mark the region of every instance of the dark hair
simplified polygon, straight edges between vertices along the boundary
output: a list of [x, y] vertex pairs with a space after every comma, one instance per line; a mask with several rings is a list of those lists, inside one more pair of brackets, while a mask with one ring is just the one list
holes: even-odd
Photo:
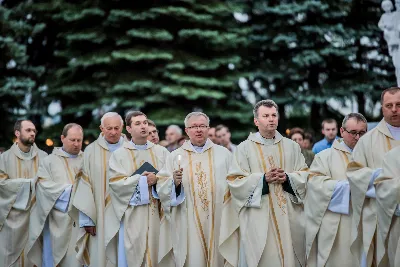
[[131, 111], [129, 112], [128, 112], [125, 118], [126, 127], [127, 126], [131, 127], [131, 120], [133, 117], [142, 116], [142, 115], [146, 117], [147, 119], [147, 117], [143, 112], [139, 111]]
[[304, 133], [304, 139], [303, 137], [304, 141], [306, 139], [310, 140], [310, 143], [313, 143], [313, 137], [311, 133], [307, 132]]
[[400, 92], [400, 87], [390, 87], [392, 88], [388, 88], [384, 90], [381, 94], [381, 104], [383, 104], [384, 95], [387, 93], [394, 94], [398, 92]]
[[153, 127], [157, 128], [155, 123], [153, 123], [155, 122], [149, 119], [148, 120], [148, 124], [149, 126], [153, 126]]
[[335, 123], [337, 127], [337, 125], [338, 125], [335, 119], [329, 118], [328, 119], [324, 119], [321, 124], [322, 129], [324, 129], [324, 125], [327, 123]]
[[65, 125], [62, 132], [62, 134], [65, 138], [67, 136], [68, 132], [71, 128], [76, 127], [80, 128], [83, 133], [83, 129], [79, 124], [73, 123], [69, 123]]
[[222, 124], [220, 124], [215, 127], [215, 132], [217, 132], [225, 128], [227, 131], [228, 132], [229, 132], [229, 128], [226, 126]]
[[30, 120], [24, 119], [20, 119], [16, 121], [14, 125], [14, 132], [17, 131], [21, 131], [22, 127], [22, 122], [27, 121], [32, 123], [32, 121]]
[[289, 138], [291, 139], [294, 134], [300, 134], [304, 140], [305, 138], [304, 130], [298, 127], [294, 127], [296, 128], [292, 128], [289, 133]]
[[279, 116], [278, 106], [273, 100], [267, 99], [269, 100], [262, 100], [255, 104], [254, 109], [253, 107], [253, 112], [254, 118], [258, 118], [258, 109], [262, 106], [264, 106], [270, 108], [275, 107], [278, 115]]

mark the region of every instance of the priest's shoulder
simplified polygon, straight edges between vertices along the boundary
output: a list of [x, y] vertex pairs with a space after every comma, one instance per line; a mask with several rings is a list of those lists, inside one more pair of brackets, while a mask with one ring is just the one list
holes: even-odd
[[214, 143], [214, 146], [213, 146], [217, 153], [224, 153], [229, 154], [233, 152], [231, 152], [226, 148], [225, 147]]
[[164, 147], [160, 145], [156, 144], [154, 144], [154, 150], [155, 148], [156, 152], [160, 152], [170, 154], [170, 152]]
[[40, 149], [38, 149], [38, 152], [39, 158], [43, 158], [49, 156], [47, 155], [49, 154], [44, 151]]
[[298, 147], [299, 149], [300, 150], [301, 150], [300, 145], [296, 142], [286, 137], [282, 137], [282, 141], [285, 143], [289, 144], [294, 147]]
[[386, 158], [396, 158], [399, 162], [400, 158], [400, 146], [398, 146], [394, 148], [387, 152], [384, 156]]
[[91, 143], [84, 149], [86, 155], [86, 153], [88, 153], [93, 152], [91, 151], [95, 150], [96, 145], [100, 146], [99, 142], [97, 141], [99, 140], [96, 140]]

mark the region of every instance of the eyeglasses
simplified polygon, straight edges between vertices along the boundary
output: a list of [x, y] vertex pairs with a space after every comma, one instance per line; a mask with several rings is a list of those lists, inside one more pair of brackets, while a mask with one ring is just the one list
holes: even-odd
[[188, 129], [192, 129], [196, 130], [201, 129], [199, 130], [204, 130], [210, 127], [205, 125], [201, 125], [199, 126], [195, 126], [185, 127]]
[[367, 132], [365, 131], [359, 131], [361, 132], [353, 131], [349, 131], [346, 129], [344, 129], [345, 131], [354, 137], [356, 137], [358, 134], [360, 138], [362, 136]]

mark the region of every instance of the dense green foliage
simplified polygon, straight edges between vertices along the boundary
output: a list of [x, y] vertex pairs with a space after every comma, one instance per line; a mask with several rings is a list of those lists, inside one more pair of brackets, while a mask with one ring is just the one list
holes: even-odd
[[[326, 102], [332, 98], [343, 104], [349, 100], [356, 100], [360, 111], [373, 118], [367, 103], [374, 104], [378, 100], [381, 89], [394, 84], [395, 78], [382, 34], [376, 25], [381, 15], [380, 0], [275, 1], [257, 0], [247, 1], [220, 1], [170, 0], [160, 1], [50, 0], [30, 1], [4, 0], [0, 5], [0, 72], [0, 124], [4, 125], [0, 131], [0, 145], [8, 145], [12, 137], [12, 125], [16, 118], [28, 116], [39, 126], [48, 118], [47, 107], [53, 100], [61, 103], [60, 122], [44, 128], [38, 139], [43, 142], [47, 137], [58, 140], [63, 124], [70, 122], [80, 123], [85, 129], [85, 134], [90, 140], [97, 137], [100, 116], [111, 109], [123, 115], [129, 110], [138, 109], [143, 111], [160, 126], [161, 132], [171, 123], [183, 125], [183, 118], [189, 112], [200, 109], [210, 115], [213, 124], [223, 123], [231, 127], [235, 141], [243, 140], [252, 129], [252, 105], [256, 100], [272, 98], [280, 105], [281, 119], [280, 131], [296, 125], [319, 131], [319, 122], [328, 115], [341, 120], [341, 114]], [[247, 86], [240, 88], [238, 82], [240, 77], [246, 78]], [[239, 13], [248, 18], [240, 22], [233, 17]]]

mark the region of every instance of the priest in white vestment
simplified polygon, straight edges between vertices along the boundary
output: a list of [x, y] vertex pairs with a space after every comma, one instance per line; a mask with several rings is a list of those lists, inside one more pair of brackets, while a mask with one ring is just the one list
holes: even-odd
[[24, 248], [28, 239], [29, 216], [31, 208], [36, 200], [34, 193], [36, 179], [36, 175], [39, 165], [47, 153], [37, 148], [34, 142], [37, 132], [34, 124], [28, 120], [19, 120], [15, 123], [14, 132], [17, 138], [16, 143], [11, 146], [11, 148], [0, 155], [0, 267], [29, 267], [33, 266], [26, 257], [26, 252]]
[[78, 251], [78, 260], [87, 266], [106, 267], [105, 244], [104, 233], [105, 229], [104, 218], [104, 210], [110, 199], [106, 200], [106, 196], [108, 192], [107, 174], [109, 158], [114, 151], [121, 147], [126, 140], [122, 134], [123, 126], [123, 121], [120, 115], [114, 112], [108, 112], [102, 116], [100, 125], [101, 133], [97, 140], [86, 147], [83, 157], [83, 164], [82, 173], [76, 182], [77, 184], [72, 202], [73, 207], [70, 214], [78, 225], [80, 229], [76, 246]]
[[189, 138], [181, 147], [175, 150], [168, 156], [166, 165], [158, 175], [157, 191], [160, 198], [165, 217], [161, 220], [159, 255], [159, 266], [181, 267], [185, 266], [208, 267], [218, 267], [223, 266], [224, 260], [218, 249], [218, 244], [224, 193], [227, 188], [226, 178], [231, 160], [231, 153], [225, 148], [215, 144], [208, 138], [209, 120], [208, 116], [201, 112], [191, 112], [185, 118], [185, 130]]
[[[374, 181], [381, 171], [382, 163], [384, 155], [393, 148], [400, 145], [400, 88], [395, 87], [384, 90], [381, 97], [382, 111], [384, 117], [377, 126], [362, 137], [354, 148], [353, 155], [353, 161], [348, 165], [347, 176], [349, 180], [351, 193], [351, 200], [353, 212], [351, 237], [353, 243], [351, 247], [352, 253], [361, 259], [361, 266], [383, 266], [387, 266], [387, 255], [376, 253], [384, 250], [377, 248], [378, 241], [376, 237], [377, 218], [376, 211], [376, 197], [374, 185]], [[362, 246], [358, 246], [359, 242], [362, 242]]]
[[378, 227], [377, 231], [378, 249], [378, 255], [386, 253], [384, 251], [379, 251], [385, 249], [387, 252], [389, 263], [388, 267], [400, 267], [400, 209], [399, 205], [400, 201], [400, 145], [385, 154], [383, 161], [382, 171], [375, 182], [377, 209]]
[[226, 260], [226, 266], [254, 267], [259, 266], [281, 266], [286, 267], [305, 266], [305, 246], [303, 200], [305, 196], [305, 187], [308, 169], [300, 147], [296, 142], [284, 137], [277, 131], [278, 119], [278, 107], [273, 100], [263, 100], [256, 104], [253, 111], [255, 124], [260, 131], [251, 135], [243, 142], [237, 146], [229, 174], [227, 178], [229, 190], [225, 193], [219, 245], [220, 252]]
[[[109, 261], [108, 266], [128, 267], [157, 267], [159, 233], [161, 210], [160, 202], [153, 196], [156, 196], [155, 185], [157, 181], [155, 172], [160, 170], [164, 166], [166, 158], [169, 153], [165, 148], [147, 141], [148, 133], [148, 120], [145, 114], [139, 111], [128, 112], [125, 119], [126, 128], [132, 137], [132, 141], [124, 143], [122, 147], [113, 152], [109, 161], [108, 194], [105, 199], [106, 204], [104, 217], [105, 221], [105, 234], [106, 256]], [[145, 171], [141, 173], [134, 173], [142, 167], [151, 165], [154, 171]]]
[[364, 116], [358, 113], [350, 113], [344, 119], [340, 131], [342, 138], [335, 140], [331, 148], [322, 151], [316, 155], [309, 171], [310, 172], [307, 184], [307, 192], [305, 201], [306, 229], [306, 244], [307, 266], [312, 267], [326, 266], [327, 267], [349, 267], [360, 266], [360, 259], [353, 255], [350, 250], [351, 240], [351, 227], [352, 209], [350, 203], [350, 186], [346, 174], [347, 166], [352, 159], [352, 151], [361, 136], [367, 132], [367, 122]]
[[74, 123], [70, 123], [65, 126], [62, 132], [61, 139], [63, 146], [60, 148], [54, 148], [52, 154], [45, 158], [41, 164], [37, 173], [38, 179], [36, 190], [37, 203], [33, 206], [30, 219], [29, 234], [27, 245], [27, 256], [37, 267], [52, 267], [56, 266], [65, 267], [74, 267], [83, 266], [76, 259], [75, 245], [78, 231], [78, 227], [68, 214], [72, 189], [75, 180], [81, 170], [83, 156], [81, 151], [83, 139], [83, 130], [81, 126]]

